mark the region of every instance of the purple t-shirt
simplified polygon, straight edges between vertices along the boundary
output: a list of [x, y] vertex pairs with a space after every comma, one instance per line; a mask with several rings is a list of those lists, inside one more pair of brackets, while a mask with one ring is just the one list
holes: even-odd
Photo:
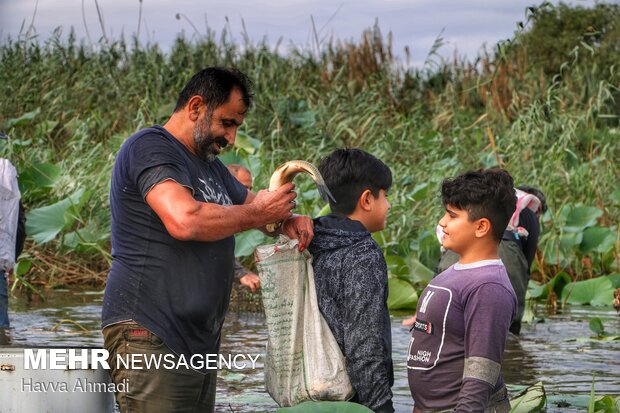
[[469, 264], [455, 264], [432, 280], [423, 292], [417, 306], [417, 318], [413, 328], [407, 363], [410, 390], [417, 408], [424, 410], [438, 410], [453, 409], [464, 412], [483, 411], [493, 393], [503, 387], [504, 383], [500, 373], [501, 361], [509, 326], [516, 313], [517, 303], [515, 294], [501, 260], [487, 260]]

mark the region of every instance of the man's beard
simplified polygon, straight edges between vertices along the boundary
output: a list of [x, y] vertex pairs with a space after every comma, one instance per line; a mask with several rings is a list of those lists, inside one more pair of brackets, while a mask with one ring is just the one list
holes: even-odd
[[197, 124], [194, 129], [194, 142], [196, 146], [197, 156], [205, 162], [210, 162], [214, 161], [219, 153], [218, 146], [222, 149], [226, 147], [228, 143], [224, 136], [215, 136], [211, 131], [211, 116], [207, 116], [205, 121]]

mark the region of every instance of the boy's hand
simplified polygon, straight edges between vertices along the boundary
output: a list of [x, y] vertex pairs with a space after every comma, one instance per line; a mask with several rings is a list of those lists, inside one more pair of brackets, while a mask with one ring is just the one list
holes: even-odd
[[415, 314], [414, 316], [404, 319], [401, 324], [404, 326], [408, 327], [413, 326], [417, 318]]
[[293, 239], [298, 239], [299, 243], [298, 248], [300, 252], [305, 250], [312, 240], [314, 235], [313, 228], [313, 222], [311, 218], [307, 216], [294, 215], [282, 223], [282, 233]]
[[255, 274], [251, 273], [249, 273], [240, 278], [240, 284], [249, 288], [250, 289], [252, 293], [256, 293], [260, 287], [260, 281], [259, 277]]

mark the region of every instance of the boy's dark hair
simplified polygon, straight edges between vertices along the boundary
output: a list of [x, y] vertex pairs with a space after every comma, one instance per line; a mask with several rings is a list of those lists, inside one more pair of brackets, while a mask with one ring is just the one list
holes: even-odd
[[212, 110], [222, 105], [228, 100], [233, 89], [235, 88], [239, 89], [242, 95], [245, 105], [249, 109], [252, 103], [253, 96], [251, 80], [242, 72], [233, 68], [213, 67], [209, 67], [193, 75], [193, 76], [183, 89], [178, 98], [174, 112], [178, 112], [188, 103], [192, 96], [198, 95], [202, 97], [206, 105]]
[[370, 190], [374, 197], [378, 197], [381, 189], [386, 191], [392, 186], [392, 174], [389, 168], [380, 160], [368, 153], [358, 149], [337, 149], [329, 155], [321, 160], [318, 168], [328, 188], [337, 202], [329, 201], [331, 209], [334, 212], [347, 215], [353, 213], [361, 195], [366, 189]]
[[491, 222], [493, 238], [499, 243], [511, 217], [515, 211], [517, 198], [515, 193], [513, 180], [509, 173], [504, 170], [495, 168], [485, 170], [471, 171], [451, 179], [444, 180], [441, 189], [442, 201], [444, 206], [451, 205], [461, 210], [467, 211], [469, 220], [474, 221], [482, 218], [486, 218]]

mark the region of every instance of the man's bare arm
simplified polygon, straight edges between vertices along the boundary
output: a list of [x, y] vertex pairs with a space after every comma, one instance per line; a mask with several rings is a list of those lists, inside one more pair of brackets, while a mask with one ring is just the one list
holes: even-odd
[[249, 229], [262, 227], [270, 223], [286, 220], [292, 216], [291, 210], [294, 206], [294, 201], [296, 194], [291, 190], [295, 187], [291, 182], [274, 191], [260, 191], [255, 195], [249, 192], [245, 204], [226, 206], [196, 201], [188, 188], [172, 180], [167, 180], [154, 186], [146, 196], [145, 200], [158, 216], [172, 237], [181, 240], [208, 241], [216, 241]]

